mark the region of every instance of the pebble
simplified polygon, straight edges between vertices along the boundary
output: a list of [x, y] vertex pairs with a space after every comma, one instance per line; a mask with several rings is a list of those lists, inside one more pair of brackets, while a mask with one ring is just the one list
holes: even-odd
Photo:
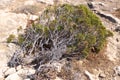
[[100, 72], [99, 77], [104, 78], [107, 76], [103, 73], [101, 73]]
[[9, 75], [5, 80], [23, 80], [18, 74], [14, 73], [14, 74]]

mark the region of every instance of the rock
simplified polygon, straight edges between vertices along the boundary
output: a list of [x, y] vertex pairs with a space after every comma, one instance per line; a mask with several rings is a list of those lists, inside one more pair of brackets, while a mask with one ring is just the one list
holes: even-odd
[[120, 32], [120, 25], [118, 25], [115, 29], [116, 32]]
[[50, 65], [56, 68], [57, 72], [61, 72], [61, 67], [62, 69], [63, 64], [56, 62], [54, 62]]
[[[34, 76], [35, 76], [35, 80], [47, 80], [49, 77], [50, 80], [54, 80], [57, 76], [57, 72], [54, 67], [43, 65], [44, 66], [40, 66], [42, 67], [37, 70], [40, 70], [36, 72]], [[42, 74], [41, 75], [41, 73], [42, 73]]]
[[32, 0], [28, 0], [24, 2], [24, 5], [35, 5], [35, 1]]
[[120, 20], [116, 17], [111, 14], [108, 14], [101, 11], [97, 10], [97, 14], [100, 15], [100, 16], [105, 18], [114, 23], [116, 23], [120, 24]]
[[8, 69], [5, 73], [5, 75], [9, 75], [15, 73], [16, 71], [16, 69], [15, 68], [12, 68]]
[[98, 76], [94, 75], [87, 71], [85, 71], [85, 75], [90, 79], [88, 80], [99, 80]]
[[34, 21], [39, 18], [38, 16], [34, 15], [29, 15], [29, 20], [33, 20]]
[[115, 78], [114, 76], [114, 80], [120, 80], [120, 76], [116, 76]]
[[94, 2], [88, 2], [87, 4], [89, 8], [93, 9], [97, 8], [96, 3]]
[[20, 75], [25, 75], [23, 76], [27, 75], [31, 75], [35, 73], [35, 70], [31, 68], [26, 67], [26, 68], [21, 69], [16, 72], [16, 73]]
[[78, 62], [79, 65], [82, 65], [83, 63], [82, 59], [81, 61], [80, 59]]
[[99, 77], [104, 78], [107, 76], [103, 73], [101, 73], [100, 72]]
[[[9, 67], [7, 67], [7, 64], [11, 57], [14, 53], [17, 48], [18, 50], [18, 47], [14, 44], [10, 43], [10, 45], [6, 43], [0, 43], [0, 75], [4, 75], [7, 70], [9, 70]], [[9, 46], [8, 47], [8, 45], [9, 45]]]
[[57, 76], [55, 80], [64, 80], [62, 79], [58, 77]]
[[2, 66], [0, 68], [0, 80], [2, 80], [4, 78], [5, 74], [5, 73], [9, 68], [10, 67]]
[[27, 79], [23, 79], [26, 80], [31, 80], [29, 78]]
[[17, 66], [16, 70], [17, 68], [17, 71], [23, 68], [22, 67], [20, 64], [19, 66]]
[[[18, 71], [16, 73], [15, 68], [11, 68], [9, 69], [5, 72], [5, 76], [6, 76], [8, 77], [4, 80], [23, 80], [24, 77], [24, 80], [31, 80], [27, 78], [27, 75], [31, 75], [35, 73], [35, 70], [31, 68], [23, 66], [25, 67], [23, 68], [19, 65], [17, 68]], [[14, 78], [14, 76], [15, 76], [15, 77]]]
[[118, 66], [114, 68], [115, 74], [120, 76], [120, 66]]
[[9, 75], [5, 80], [23, 80], [18, 74], [14, 73], [14, 74]]
[[105, 3], [99, 2], [98, 4], [102, 6], [106, 6]]
[[118, 9], [119, 8], [114, 8], [112, 9], [116, 11]]
[[[84, 0], [64, 0], [61, 2], [68, 4], [78, 5], [82, 4], [87, 5], [87, 2]], [[61, 1], [62, 0], [60, 0], [60, 1]]]
[[38, 0], [36, 1], [40, 2], [47, 4], [52, 5], [54, 4], [54, 0]]

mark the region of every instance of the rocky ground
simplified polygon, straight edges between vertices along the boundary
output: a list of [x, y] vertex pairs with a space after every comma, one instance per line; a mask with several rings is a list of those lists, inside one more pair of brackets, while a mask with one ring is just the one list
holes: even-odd
[[[6, 39], [10, 34], [14, 34], [17, 36], [19, 32], [17, 31], [20, 26], [23, 28], [21, 29], [25, 29], [29, 22], [27, 21], [37, 19], [38, 17], [45, 8], [45, 7], [50, 5], [57, 4], [62, 3], [60, 4], [67, 3], [76, 5], [80, 4], [84, 4], [87, 5], [87, 3], [93, 12], [94, 12], [98, 15], [107, 29], [111, 30], [114, 34], [114, 36], [109, 38], [108, 39], [108, 43], [106, 46], [106, 48], [97, 55], [92, 55], [92, 54], [86, 59], [78, 61], [72, 61], [72, 63], [70, 64], [75, 70], [79, 70], [81, 72], [78, 74], [79, 78], [74, 78], [74, 80], [120, 80], [120, 23], [119, 12], [116, 12], [116, 10], [120, 8], [120, 1], [118, 0], [85, 0], [87, 1], [83, 0], [0, 0], [0, 80], [31, 80], [27, 76], [35, 73], [35, 70], [30, 66], [21, 66], [21, 65], [15, 68], [10, 68], [7, 66], [7, 62], [9, 61], [13, 54], [18, 48], [20, 47], [12, 43], [6, 43]], [[63, 79], [58, 77], [54, 80], [65, 80]], [[65, 72], [63, 71], [62, 71], [63, 73]], [[21, 33], [23, 32], [22, 30]]]

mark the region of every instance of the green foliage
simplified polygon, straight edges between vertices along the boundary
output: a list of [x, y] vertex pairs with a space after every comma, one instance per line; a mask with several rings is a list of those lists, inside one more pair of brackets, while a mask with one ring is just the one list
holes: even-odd
[[21, 45], [25, 40], [23, 36], [24, 35], [18, 35], [18, 44]]
[[88, 56], [89, 52], [89, 48], [86, 48], [82, 51], [83, 55], [82, 54], [83, 58], [86, 58]]
[[[41, 41], [44, 44], [41, 44], [45, 46], [48, 48], [49, 46], [50, 50], [52, 48], [58, 48], [64, 45], [67, 47], [65, 54], [74, 55], [75, 53], [78, 55], [82, 55], [85, 57], [87, 57], [89, 53], [99, 53], [100, 50], [104, 48], [104, 46], [106, 43], [106, 38], [110, 36], [113, 36], [113, 34], [103, 26], [99, 18], [90, 10], [84, 5], [72, 6], [74, 5], [65, 4], [63, 5], [61, 5], [53, 7], [47, 7], [49, 8], [45, 10], [41, 16], [39, 22], [41, 23], [33, 24], [33, 26], [26, 30], [27, 35], [26, 33], [25, 36], [32, 34], [30, 35], [26, 41], [29, 43], [33, 44], [34, 41], [37, 40], [36, 35], [40, 35], [41, 36], [40, 39], [39, 38], [36, 46], [39, 46]], [[18, 39], [19, 44], [23, 43], [24, 39], [23, 37], [19, 36]], [[57, 44], [61, 41], [64, 41], [60, 43], [62, 44]], [[42, 49], [41, 46], [40, 49]], [[94, 49], [94, 51], [91, 50]], [[48, 41], [50, 40], [51, 42]]]
[[[64, 29], [67, 33], [68, 30], [68, 34], [72, 35], [75, 34], [73, 43], [71, 42], [72, 44], [71, 45], [67, 45], [68, 47], [68, 52], [71, 53], [69, 52], [79, 51], [81, 53], [85, 54], [86, 56], [91, 52], [91, 48], [95, 47], [95, 51], [93, 52], [97, 53], [103, 48], [106, 42], [106, 38], [110, 36], [113, 36], [112, 32], [111, 32], [104, 27], [101, 22], [99, 18], [90, 10], [84, 5], [74, 6], [67, 4], [65, 4], [61, 6], [58, 6], [53, 9], [53, 7], [48, 10], [44, 11], [49, 13], [46, 13], [46, 15], [53, 14], [55, 14], [55, 20], [48, 22], [48, 25], [47, 25], [51, 30], [51, 26], [54, 31], [56, 26], [58, 30], [59, 31], [63, 31]], [[66, 35], [67, 38], [67, 36], [71, 37], [68, 35]], [[46, 18], [45, 16], [44, 18]], [[88, 47], [85, 47], [86, 46]]]
[[16, 35], [12, 34], [8, 36], [10, 37], [7, 38], [7, 43], [11, 43], [15, 38], [15, 36]]

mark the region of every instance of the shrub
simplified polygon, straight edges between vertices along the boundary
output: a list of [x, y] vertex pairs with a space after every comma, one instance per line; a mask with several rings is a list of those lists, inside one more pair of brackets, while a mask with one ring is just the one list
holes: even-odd
[[[65, 5], [53, 6], [47, 8], [40, 17], [39, 21], [35, 25], [35, 23], [31, 26], [27, 28], [25, 34], [22, 35], [18, 37], [19, 39], [18, 38], [20, 44], [19, 44], [24, 51], [22, 54], [25, 55], [25, 56], [20, 55], [22, 56], [17, 56], [18, 59], [18, 57], [22, 60], [19, 60], [23, 62], [22, 64], [25, 64], [24, 60], [29, 58], [27, 56], [34, 59], [29, 63], [36, 65], [37, 68], [41, 66], [41, 65], [55, 60], [59, 60], [63, 58], [74, 58], [78, 59], [82, 57], [87, 57], [91, 52], [94, 53], [99, 53], [99, 52], [104, 46], [106, 42], [106, 38], [113, 35], [110, 31], [106, 30], [106, 29], [102, 24], [99, 18], [91, 11], [85, 6], [84, 5], [72, 6], [74, 5], [63, 4]], [[11, 65], [13, 62], [13, 65], [15, 61], [12, 60]]]

